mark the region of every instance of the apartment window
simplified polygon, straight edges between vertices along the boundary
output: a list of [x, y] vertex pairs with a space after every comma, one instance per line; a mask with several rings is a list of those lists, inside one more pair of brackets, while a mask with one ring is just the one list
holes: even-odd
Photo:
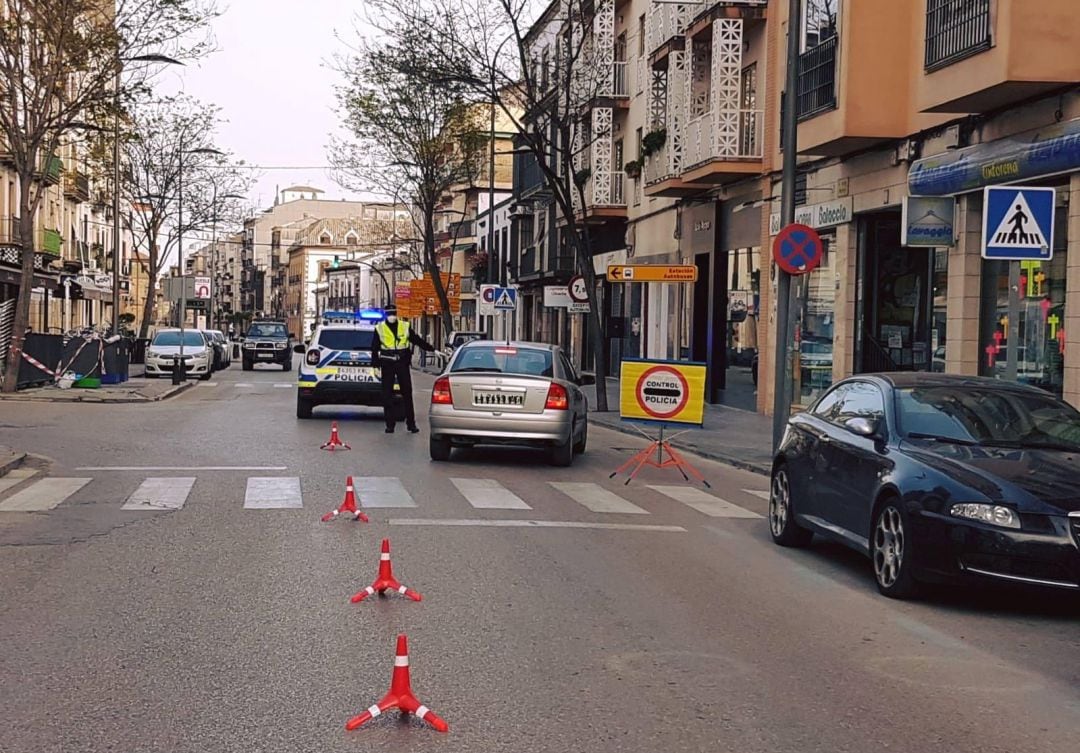
[[818, 46], [830, 39], [837, 36], [841, 0], [803, 0], [803, 25], [802, 48], [804, 52]]
[[639, 15], [638, 32], [638, 55], [643, 57], [646, 53], [646, 14]]
[[927, 0], [925, 51], [924, 66], [929, 71], [944, 67], [969, 56], [988, 49], [992, 46], [990, 0]]

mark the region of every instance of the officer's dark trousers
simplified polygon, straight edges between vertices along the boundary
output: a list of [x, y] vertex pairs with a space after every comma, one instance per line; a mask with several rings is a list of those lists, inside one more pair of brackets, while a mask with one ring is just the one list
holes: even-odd
[[409, 360], [395, 361], [382, 360], [380, 364], [381, 368], [381, 378], [384, 412], [384, 418], [387, 428], [393, 428], [396, 421], [394, 402], [394, 389], [395, 379], [400, 388], [400, 393], [404, 403], [406, 425], [410, 427], [415, 426], [416, 422], [413, 401], [411, 373]]

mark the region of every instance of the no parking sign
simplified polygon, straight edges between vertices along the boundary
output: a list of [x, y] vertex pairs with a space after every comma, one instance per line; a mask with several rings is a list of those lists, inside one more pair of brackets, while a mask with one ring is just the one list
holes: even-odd
[[678, 424], [703, 425], [706, 364], [693, 362], [625, 360], [621, 363], [620, 390], [620, 416], [625, 420]]

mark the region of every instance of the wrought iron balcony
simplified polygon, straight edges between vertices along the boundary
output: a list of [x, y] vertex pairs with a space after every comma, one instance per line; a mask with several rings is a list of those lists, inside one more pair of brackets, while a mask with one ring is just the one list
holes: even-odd
[[76, 202], [83, 202], [89, 200], [90, 196], [90, 190], [89, 177], [80, 171], [72, 171], [67, 177], [64, 188], [65, 196], [70, 199]]
[[0, 222], [0, 246], [12, 246], [21, 247], [23, 236], [22, 237], [21, 218], [17, 217], [4, 217]]
[[927, 0], [925, 50], [924, 67], [929, 71], [939, 69], [976, 53], [989, 49], [992, 45], [990, 0]]
[[838, 37], [832, 36], [801, 54], [799, 60], [799, 82], [797, 102], [798, 108], [797, 112], [800, 119], [805, 119], [836, 107], [836, 86]]

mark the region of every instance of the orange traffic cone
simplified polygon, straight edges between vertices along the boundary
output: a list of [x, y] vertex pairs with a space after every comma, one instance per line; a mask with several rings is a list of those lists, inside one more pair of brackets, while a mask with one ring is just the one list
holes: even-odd
[[347, 512], [354, 514], [354, 520], [369, 522], [369, 518], [357, 505], [354, 491], [353, 478], [349, 475], [346, 482], [345, 498], [341, 506], [322, 516], [322, 522], [326, 522], [336, 517], [340, 514]]
[[320, 449], [325, 450], [333, 451], [339, 448], [342, 448], [346, 450], [351, 450], [351, 446], [345, 443], [339, 438], [338, 425], [335, 420], [331, 425], [331, 433], [329, 441], [323, 444]]
[[354, 730], [387, 711], [397, 708], [404, 714], [414, 714], [440, 732], [449, 732], [448, 724], [427, 707], [420, 703], [411, 688], [406, 634], [399, 634], [397, 640], [397, 648], [390, 691], [382, 700], [348, 721], [346, 725], [347, 730]]
[[388, 590], [393, 590], [417, 602], [423, 600], [421, 595], [403, 585], [393, 576], [390, 555], [390, 540], [383, 538], [378, 576], [372, 585], [356, 593], [351, 599], [352, 603], [358, 603], [377, 592], [381, 595]]

